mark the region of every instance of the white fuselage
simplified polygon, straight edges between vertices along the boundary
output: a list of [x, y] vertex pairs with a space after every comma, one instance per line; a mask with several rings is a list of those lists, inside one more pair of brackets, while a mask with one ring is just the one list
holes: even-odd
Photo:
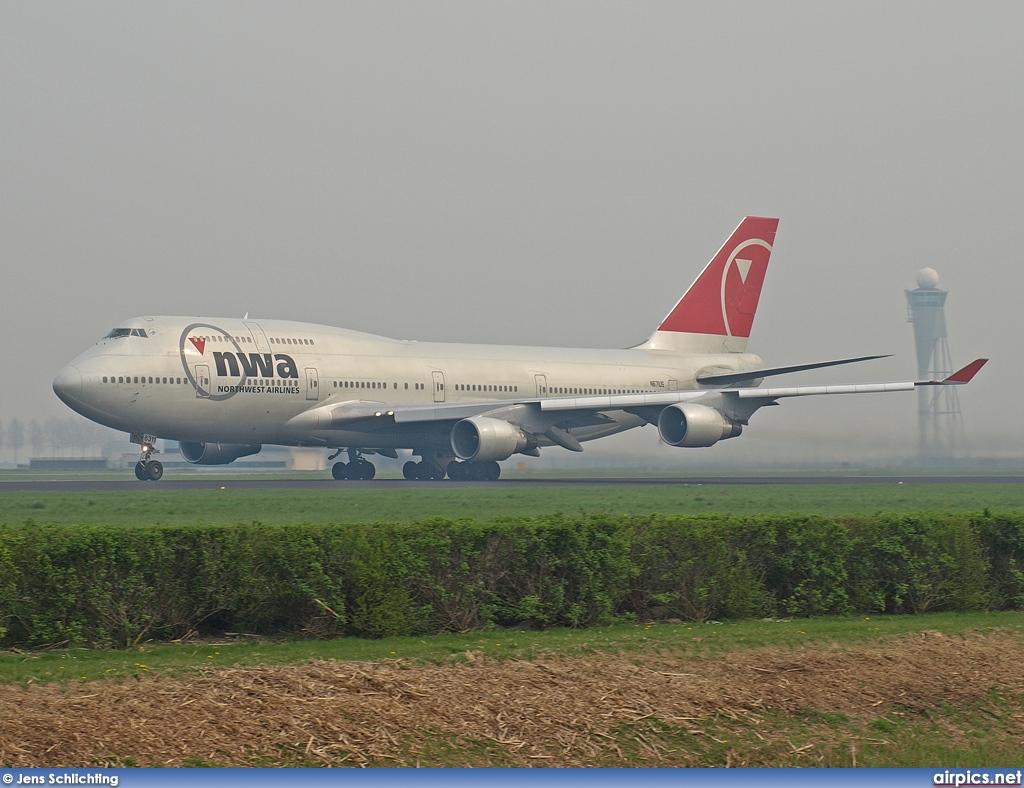
[[[496, 404], [565, 396], [619, 394], [701, 389], [695, 376], [760, 369], [761, 359], [746, 353], [696, 354], [654, 349], [607, 350], [435, 343], [396, 340], [327, 326], [286, 321], [172, 317], [130, 319], [121, 325], [129, 335], [105, 338], [65, 367], [54, 383], [64, 401], [85, 416], [114, 429], [183, 441], [400, 449], [447, 447], [451, 425], [355, 422], [340, 429], [317, 429], [296, 416], [326, 405], [379, 403], [384, 408], [411, 404], [488, 402]], [[602, 423], [578, 426], [571, 431], [579, 441], [590, 440], [645, 424], [641, 416], [616, 410]]]

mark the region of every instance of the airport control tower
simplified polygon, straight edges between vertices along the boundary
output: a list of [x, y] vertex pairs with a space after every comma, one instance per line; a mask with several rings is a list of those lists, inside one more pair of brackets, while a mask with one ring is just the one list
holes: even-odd
[[[913, 323], [918, 367], [918, 378], [924, 380], [942, 379], [954, 371], [948, 344], [944, 308], [948, 292], [938, 288], [939, 276], [933, 268], [923, 268], [917, 274], [917, 289], [905, 291], [908, 304], [908, 322]], [[965, 450], [962, 418], [956, 386], [918, 386], [919, 439], [918, 448], [919, 458], [924, 461], [933, 461], [961, 455]]]

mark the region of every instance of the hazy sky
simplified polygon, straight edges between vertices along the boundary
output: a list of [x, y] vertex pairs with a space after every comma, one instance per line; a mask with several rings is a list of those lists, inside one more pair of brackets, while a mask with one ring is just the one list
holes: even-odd
[[[53, 3], [0, 1], [0, 10], [0, 330], [4, 335], [0, 419], [69, 414], [49, 388], [56, 370], [125, 318], [143, 314], [230, 315], [308, 320], [418, 340], [622, 347], [644, 341], [744, 214], [777, 215], [781, 223], [750, 346], [770, 366], [892, 351], [893, 360], [791, 378], [792, 382], [902, 379], [917, 373], [903, 291], [926, 264], [940, 272], [954, 359], [993, 358], [960, 399], [975, 454], [1021, 454], [1021, 225], [1024, 203], [1023, 3], [907, 3], [289, 2]], [[803, 451], [815, 456], [912, 455], [916, 437], [916, 399], [912, 394], [788, 402], [759, 413], [745, 436], [712, 449], [718, 456]]]

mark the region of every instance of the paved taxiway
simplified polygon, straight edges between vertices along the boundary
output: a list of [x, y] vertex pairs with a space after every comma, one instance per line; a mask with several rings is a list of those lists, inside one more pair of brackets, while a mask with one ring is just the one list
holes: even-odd
[[0, 481], [0, 493], [20, 491], [43, 492], [51, 491], [74, 492], [94, 491], [240, 489], [397, 489], [451, 487], [527, 488], [568, 486], [577, 487], [616, 486], [715, 485], [842, 485], [865, 484], [881, 485], [962, 484], [1024, 484], [1024, 476], [994, 475], [938, 475], [934, 476], [766, 476], [578, 478], [508, 479], [491, 482], [413, 481], [391, 479], [381, 479], [370, 481], [344, 481], [300, 479], [293, 480], [283, 479], [260, 480], [252, 479], [165, 479], [158, 482], [140, 482], [135, 480], [13, 481]]

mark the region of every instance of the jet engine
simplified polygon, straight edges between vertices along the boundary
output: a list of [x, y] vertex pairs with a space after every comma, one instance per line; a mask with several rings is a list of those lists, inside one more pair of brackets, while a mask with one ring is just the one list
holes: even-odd
[[658, 428], [661, 439], [670, 445], [680, 447], [709, 447], [723, 439], [735, 437], [741, 434], [742, 426], [726, 417], [714, 408], [693, 403], [681, 403], [665, 407], [659, 415]]
[[230, 444], [195, 442], [179, 442], [180, 455], [189, 463], [201, 465], [221, 465], [230, 463], [241, 457], [255, 454], [261, 451], [262, 445]]
[[450, 442], [454, 452], [459, 459], [467, 461], [492, 461], [504, 460], [527, 447], [527, 438], [524, 432], [517, 427], [503, 420], [478, 416], [459, 421], [452, 429]]

